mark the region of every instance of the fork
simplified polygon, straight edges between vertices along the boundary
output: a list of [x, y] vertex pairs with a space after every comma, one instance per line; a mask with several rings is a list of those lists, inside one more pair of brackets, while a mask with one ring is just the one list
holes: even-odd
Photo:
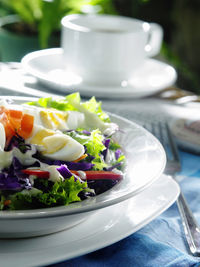
[[[165, 150], [167, 158], [166, 168], [164, 172], [165, 174], [169, 175], [177, 181], [177, 172], [181, 171], [181, 166], [177, 146], [173, 138], [173, 136], [167, 123], [165, 122], [155, 122], [147, 123], [147, 122], [142, 125], [156, 137], [159, 139]], [[182, 223], [186, 238], [190, 251], [193, 256], [200, 256], [200, 228], [192, 212], [189, 207], [185, 198], [181, 191], [176, 203], [182, 220]]]

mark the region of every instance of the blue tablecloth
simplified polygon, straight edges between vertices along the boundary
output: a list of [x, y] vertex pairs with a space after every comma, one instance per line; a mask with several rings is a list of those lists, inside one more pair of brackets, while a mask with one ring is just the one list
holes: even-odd
[[[114, 266], [127, 267], [131, 266], [136, 267], [180, 267], [200, 266], [200, 257], [194, 257], [189, 254], [176, 204], [173, 204], [170, 208], [150, 223], [137, 232], [126, 238], [112, 245], [92, 253], [70, 260], [50, 266], [54, 267], [62, 267], [66, 266], [71, 267], [107, 267]], [[200, 156], [191, 154], [186, 152], [180, 151], [180, 154], [182, 162], [182, 170], [180, 174], [183, 178], [180, 184], [181, 184], [182, 189], [197, 220], [200, 224]]]

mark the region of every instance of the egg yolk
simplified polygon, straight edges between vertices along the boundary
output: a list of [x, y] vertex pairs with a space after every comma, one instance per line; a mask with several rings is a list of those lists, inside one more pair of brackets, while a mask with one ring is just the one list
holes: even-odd
[[43, 140], [46, 137], [51, 136], [55, 134], [55, 132], [48, 129], [41, 129], [43, 130], [39, 130], [30, 141], [31, 144], [42, 145], [44, 145]]
[[59, 129], [66, 128], [66, 123], [68, 116], [69, 115], [65, 112], [61, 113], [57, 112], [47, 111], [42, 110], [41, 112], [40, 110], [40, 118], [43, 125], [45, 127], [49, 129], [55, 130]]

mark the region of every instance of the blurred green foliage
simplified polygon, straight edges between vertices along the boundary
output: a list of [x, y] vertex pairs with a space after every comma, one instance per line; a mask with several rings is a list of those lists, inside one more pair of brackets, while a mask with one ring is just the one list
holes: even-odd
[[161, 55], [165, 60], [174, 65], [178, 73], [178, 86], [183, 88], [200, 94], [200, 79], [199, 75], [200, 69], [200, 36], [199, 32], [200, 24], [200, 0], [113, 0], [0, 0], [0, 17], [9, 14], [18, 14], [22, 21], [28, 24], [31, 33], [38, 33], [41, 48], [47, 48], [49, 38], [52, 34], [59, 33], [60, 29], [60, 21], [63, 16], [73, 13], [89, 13], [94, 12], [108, 14], [117, 14], [136, 18], [150, 22], [156, 22], [163, 26], [164, 32], [164, 40]]
[[150, 22], [156, 22], [163, 26], [164, 32], [164, 37], [163, 46], [161, 52], [161, 57], [163, 58], [175, 67], [178, 73], [178, 78], [177, 85], [182, 88], [200, 94], [200, 36], [199, 32], [200, 26], [200, 0], [127, 0], [113, 0], [117, 11], [122, 15], [136, 18]]
[[111, 0], [55, 0], [0, 0], [0, 4], [2, 12], [6, 12], [18, 15], [24, 24], [28, 25], [30, 32], [37, 32], [41, 48], [45, 48], [48, 47], [48, 41], [51, 34], [55, 32], [60, 30], [60, 22], [63, 16], [73, 13], [85, 13], [84, 9], [89, 12], [95, 12], [102, 13], [115, 14], [116, 12]]

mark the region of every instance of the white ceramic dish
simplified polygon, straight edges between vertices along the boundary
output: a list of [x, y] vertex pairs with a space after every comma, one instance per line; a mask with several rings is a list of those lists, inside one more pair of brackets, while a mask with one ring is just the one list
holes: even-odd
[[[110, 114], [112, 121], [117, 123], [122, 131], [119, 131], [115, 136], [116, 141], [122, 146], [127, 160], [127, 168], [125, 177], [122, 181], [110, 190], [98, 196], [84, 201], [71, 204], [67, 206], [63, 206], [54, 208], [22, 211], [0, 211], [0, 237], [4, 237], [8, 238], [15, 237], [37, 236], [56, 232], [70, 227], [76, 225], [95, 213], [99, 209], [113, 205], [130, 198], [136, 195], [147, 187], [157, 179], [159, 178], [164, 169], [166, 162], [166, 157], [163, 148], [154, 136], [141, 127], [121, 117]], [[24, 100], [29, 101], [34, 100], [31, 98], [20, 98], [15, 97], [14, 103], [21, 104]], [[13, 98], [8, 96], [8, 100]]]
[[96, 250], [105, 247], [118, 241], [126, 237], [140, 229], [168, 208], [177, 198], [179, 194], [179, 187], [176, 182], [169, 177], [164, 175], [163, 175], [149, 187], [135, 197], [113, 206], [102, 209], [97, 212], [96, 215], [89, 218], [81, 224], [67, 230], [47, 236], [33, 238], [4, 240], [0, 238], [0, 249], [1, 266], [11, 267], [16, 266], [24, 267], [35, 266], [42, 266], [73, 258]]
[[48, 87], [63, 93], [71, 93], [79, 89], [81, 95], [88, 96], [93, 96], [104, 98], [128, 98], [132, 97], [135, 98], [142, 97], [154, 94], [163, 89], [175, 83], [177, 76], [175, 69], [171, 66], [163, 62], [153, 59], [146, 59], [144, 65], [137, 70], [132, 78], [128, 81], [124, 80], [119, 86], [100, 86], [93, 84], [87, 84], [79, 77], [65, 71], [62, 57], [63, 51], [61, 48], [54, 48], [50, 49], [42, 50], [30, 53], [22, 59], [22, 64], [25, 70], [26, 71], [36, 77], [42, 83]]

